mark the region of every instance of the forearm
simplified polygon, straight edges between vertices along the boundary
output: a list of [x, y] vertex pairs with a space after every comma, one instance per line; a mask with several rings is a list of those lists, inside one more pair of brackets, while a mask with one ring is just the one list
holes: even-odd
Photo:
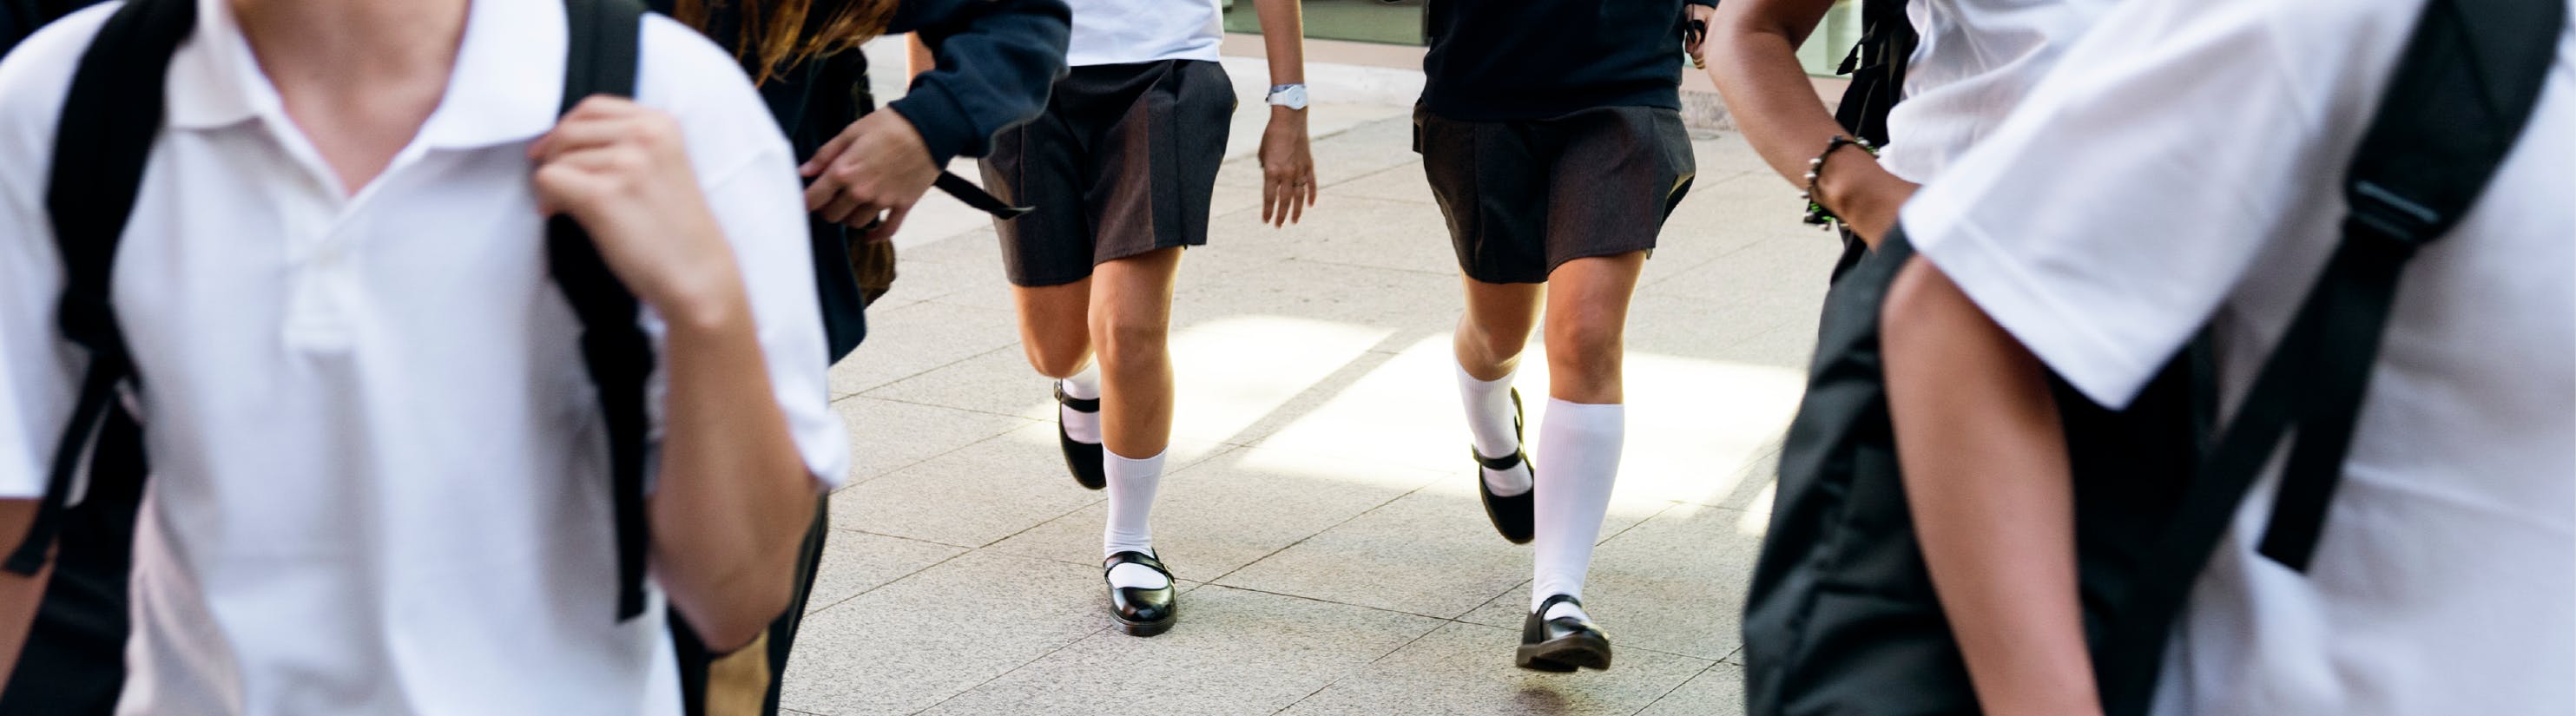
[[1932, 580], [1986, 714], [1998, 715], [2099, 713], [2083, 629], [2076, 571], [2072, 483], [2057, 409], [2040, 362], [1926, 260], [1916, 259], [1903, 269], [1891, 290], [1881, 323], [1887, 390], [1908, 505]]
[[[50, 562], [32, 577], [0, 570], [0, 687], [4, 687], [23, 648], [34, 618], [40, 607], [51, 568]], [[37, 504], [34, 500], [0, 500], [0, 535], [9, 535], [13, 538], [0, 539], [0, 553], [17, 548], [17, 540], [14, 536], [23, 535], [32, 524]]]
[[1815, 88], [1796, 58], [1796, 49], [1830, 8], [1829, 0], [1754, 0], [1719, 4], [1710, 32], [1708, 72], [1721, 92], [1731, 120], [1765, 162], [1790, 183], [1803, 186], [1807, 164], [1834, 135], [1846, 133], [1819, 98]]
[[1268, 66], [1271, 85], [1304, 84], [1302, 45], [1303, 31], [1300, 5], [1297, 0], [1256, 0], [1256, 13], [1262, 30], [1265, 54]]
[[808, 527], [816, 488], [776, 403], [752, 315], [738, 281], [705, 304], [713, 307], [671, 319], [666, 351], [666, 428], [661, 445], [658, 481], [649, 506], [656, 569], [673, 603], [710, 645], [725, 649], [749, 641], [788, 601], [798, 544]]
[[[1814, 0], [1758, 0], [1754, 2], [1721, 4], [1711, 31], [1709, 72], [1721, 91], [1733, 121], [1762, 158], [1788, 183], [1804, 191], [1811, 164], [1836, 136], [1848, 132], [1825, 107], [1795, 56], [1796, 49], [1831, 6]], [[1831, 156], [1816, 185], [1817, 200], [1874, 247], [1896, 219], [1897, 211], [1915, 186], [1888, 173], [1858, 149], [1846, 149]]]

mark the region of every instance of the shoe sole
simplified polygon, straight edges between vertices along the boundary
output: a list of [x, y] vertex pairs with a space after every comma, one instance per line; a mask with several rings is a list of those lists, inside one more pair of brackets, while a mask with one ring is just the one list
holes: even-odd
[[1152, 637], [1169, 631], [1176, 622], [1176, 618], [1163, 620], [1158, 622], [1133, 622], [1113, 615], [1127, 634], [1139, 637]]
[[1588, 634], [1576, 634], [1533, 645], [1523, 645], [1516, 648], [1515, 665], [1521, 668], [1554, 673], [1570, 673], [1582, 668], [1605, 670], [1611, 665], [1611, 650], [1607, 639]]

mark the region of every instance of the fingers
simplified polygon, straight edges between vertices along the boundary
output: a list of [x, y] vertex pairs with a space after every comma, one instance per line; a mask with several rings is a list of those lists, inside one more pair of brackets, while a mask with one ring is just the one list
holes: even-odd
[[809, 211], [819, 212], [843, 195], [846, 185], [837, 177], [826, 174], [813, 177], [813, 181], [805, 187], [805, 202]]
[[1289, 212], [1288, 223], [1293, 224], [1301, 222], [1303, 209], [1311, 204], [1317, 188], [1311, 170], [1302, 173], [1295, 188], [1297, 192], [1288, 199], [1287, 206]]
[[799, 166], [799, 174], [808, 178], [818, 177], [826, 167], [831, 166], [856, 139], [858, 135], [858, 126], [854, 123], [817, 150], [805, 163]]
[[604, 94], [589, 96], [576, 105], [574, 109], [563, 116], [564, 120], [629, 116], [646, 111], [642, 106], [629, 99]]
[[640, 127], [641, 119], [627, 117], [613, 118], [567, 119], [532, 144], [529, 151], [529, 156], [540, 161], [547, 161], [564, 153], [613, 144], [633, 137]]
[[1261, 222], [1265, 224], [1271, 224], [1283, 189], [1281, 178], [1273, 174], [1266, 172], [1262, 185], [1261, 208]]
[[886, 212], [881, 222], [875, 228], [864, 233], [863, 238], [870, 242], [881, 242], [891, 240], [904, 221], [912, 206], [895, 206]]
[[864, 203], [845, 192], [833, 195], [825, 204], [815, 210], [815, 215], [826, 221], [836, 223], [851, 223], [854, 218], [862, 223], [875, 214], [875, 207]]
[[621, 170], [635, 161], [628, 152], [604, 148], [594, 148], [563, 155], [542, 164], [534, 174], [533, 181], [539, 200], [540, 211], [547, 215], [562, 213], [580, 214], [594, 204], [600, 197], [617, 190]]

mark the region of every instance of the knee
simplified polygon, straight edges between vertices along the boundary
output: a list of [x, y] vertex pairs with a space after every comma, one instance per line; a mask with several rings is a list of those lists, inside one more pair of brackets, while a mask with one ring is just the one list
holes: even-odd
[[1553, 374], [1572, 376], [1616, 375], [1623, 356], [1623, 327], [1607, 320], [1585, 320], [1580, 316], [1571, 316], [1572, 320], [1553, 320], [1547, 325], [1545, 338], [1550, 369]]
[[1089, 358], [1089, 346], [1079, 342], [1062, 342], [1070, 345], [1051, 345], [1043, 341], [1026, 341], [1023, 349], [1031, 366], [1039, 373], [1051, 378], [1063, 379], [1072, 376], [1081, 370]]
[[1093, 338], [1106, 370], [1117, 370], [1124, 366], [1144, 366], [1161, 359], [1167, 354], [1168, 326], [1161, 321], [1109, 317], [1097, 320], [1093, 328]]
[[1527, 329], [1511, 330], [1485, 326], [1471, 320], [1461, 322], [1457, 338], [1459, 345], [1471, 355], [1483, 358], [1485, 362], [1497, 363], [1517, 357], [1524, 349], [1524, 342], [1528, 335]]

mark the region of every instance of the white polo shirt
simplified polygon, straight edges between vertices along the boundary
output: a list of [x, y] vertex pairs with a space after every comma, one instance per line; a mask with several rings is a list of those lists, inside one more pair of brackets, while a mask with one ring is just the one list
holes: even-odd
[[1890, 110], [1888, 121], [1889, 142], [1878, 158], [1883, 167], [1898, 177], [1919, 183], [1936, 179], [1947, 164], [1992, 131], [2032, 87], [2053, 68], [2068, 46], [2080, 39], [2113, 4], [2113, 0], [1911, 0], [1904, 5], [1919, 38], [1904, 77], [1903, 99]]
[[1071, 23], [1067, 60], [1070, 66], [1142, 63], [1173, 59], [1217, 61], [1222, 34], [1221, 15], [1217, 0], [1069, 0]]
[[[536, 715], [681, 713], [659, 591], [642, 618], [615, 621], [617, 577], [601, 421], [575, 343], [577, 324], [548, 274], [526, 147], [556, 122], [567, 22], [559, 4], [529, 0], [475, 1], [443, 103], [378, 179], [351, 197], [285, 113], [222, 0], [199, 1], [200, 26], [172, 60], [167, 117], [116, 265], [113, 300], [137, 361], [152, 476], [136, 549], [124, 714]], [[827, 408], [824, 354], [800, 191], [786, 142], [732, 58], [680, 24], [652, 16], [643, 28], [639, 100], [676, 116], [704, 191], [739, 260], [777, 396], [807, 466], [827, 483], [845, 475], [843, 427]], [[0, 63], [0, 492], [7, 497], [37, 496], [86, 359], [52, 324], [62, 275], [43, 203], [59, 107], [77, 59], [112, 8], [101, 6], [47, 28]]]
[[[2576, 362], [2576, 133], [2576, 29], [2564, 28], [2537, 112], [2486, 192], [2456, 229], [2408, 264], [2312, 566], [2303, 575], [2255, 553], [2278, 483], [2277, 471], [2260, 478], [2192, 593], [2164, 674], [2159, 714], [2565, 716], [2576, 711]], [[2123, 405], [2206, 320], [2218, 334], [2221, 388], [2234, 409], [2339, 241], [2343, 179], [2424, 0], [2126, 0], [2068, 54], [2010, 119], [1907, 203], [1901, 221], [1919, 248], [1989, 314], [2067, 380], [2100, 402]]]

